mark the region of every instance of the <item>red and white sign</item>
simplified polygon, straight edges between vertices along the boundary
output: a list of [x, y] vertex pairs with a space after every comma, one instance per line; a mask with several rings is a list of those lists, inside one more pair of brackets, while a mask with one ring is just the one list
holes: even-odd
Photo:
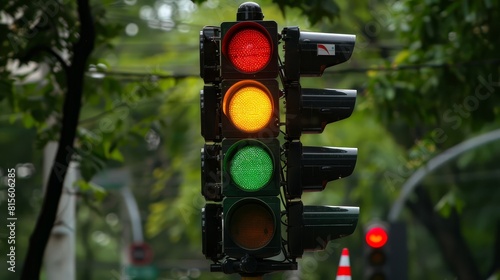
[[144, 243], [134, 243], [130, 245], [129, 254], [130, 252], [130, 262], [134, 265], [147, 265], [151, 263], [153, 258], [153, 252], [151, 248], [148, 244]]

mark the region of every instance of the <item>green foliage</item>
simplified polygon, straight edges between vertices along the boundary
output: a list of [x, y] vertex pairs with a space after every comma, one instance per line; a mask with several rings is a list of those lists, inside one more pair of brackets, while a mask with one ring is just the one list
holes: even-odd
[[[287, 8], [292, 8], [297, 9], [301, 11], [302, 16], [307, 17], [312, 25], [314, 25], [319, 22], [323, 19], [327, 19], [333, 22], [336, 19], [340, 17], [340, 8], [336, 1], [332, 1], [314, 0], [310, 1], [294, 0], [292, 1], [288, 0], [272, 0], [272, 2], [278, 6], [284, 17], [288, 15]], [[192, 2], [200, 4], [207, 2], [207, 0], [195, 0]], [[262, 4], [258, 1], [252, 1], [257, 3]]]
[[[76, 6], [74, 2], [60, 3], [56, 1], [41, 2], [37, 1], [7, 1], [1, 9], [4, 19], [0, 24], [1, 28], [7, 32], [1, 32], [0, 39], [1, 49], [0, 58], [1, 82], [2, 92], [0, 100], [6, 99], [9, 106], [9, 119], [11, 123], [19, 121], [27, 128], [35, 129], [38, 135], [37, 142], [38, 147], [43, 147], [48, 141], [57, 140], [60, 129], [62, 102], [66, 90], [65, 79], [69, 58], [74, 55], [72, 51], [72, 45], [76, 42], [78, 25], [73, 24], [78, 21], [76, 13]], [[124, 135], [107, 135], [90, 140], [89, 133], [80, 133], [77, 141], [76, 151], [82, 161], [85, 177], [89, 178], [97, 171], [104, 166], [104, 162], [111, 160], [123, 160], [123, 156], [117, 148], [117, 139]], [[119, 26], [108, 22], [106, 16], [105, 6], [109, 5], [112, 1], [106, 1], [93, 6], [93, 10], [97, 35], [97, 48], [102, 49], [108, 47], [111, 39], [118, 34]], [[90, 89], [86, 91], [85, 96], [86, 101], [93, 102], [103, 98]], [[121, 92], [120, 84], [114, 83], [115, 88], [106, 92]], [[115, 126], [121, 126], [120, 120], [113, 122]], [[89, 169], [88, 165], [98, 168]]]
[[[379, 108], [383, 108], [382, 114], [388, 122], [399, 119], [421, 128], [424, 133], [431, 131], [433, 127], [449, 130], [452, 135], [458, 129], [474, 132], [480, 130], [483, 125], [496, 119], [498, 115], [495, 104], [499, 101], [498, 96], [493, 93], [498, 85], [498, 68], [495, 64], [496, 50], [492, 47], [500, 43], [499, 38], [490, 31], [499, 27], [497, 22], [498, 12], [491, 10], [485, 2], [479, 2], [469, 5], [467, 1], [458, 2], [436, 1], [421, 2], [417, 1], [405, 1], [394, 7], [395, 23], [399, 36], [409, 47], [402, 50], [388, 67], [396, 68], [400, 65], [415, 65], [414, 69], [404, 71], [380, 72], [372, 76], [369, 93]], [[452, 140], [443, 144], [448, 147], [457, 142]], [[422, 132], [416, 137], [423, 137]], [[442, 144], [440, 140], [437, 144]]]
[[106, 196], [106, 191], [101, 187], [97, 185], [87, 181], [83, 180], [78, 180], [75, 182], [75, 186], [77, 186], [82, 193], [90, 193], [94, 200], [98, 202], [102, 201]]
[[[498, 94], [500, 73], [495, 47], [500, 44], [500, 40], [493, 30], [499, 29], [499, 3], [488, 1], [448, 1], [434, 0], [425, 2], [409, 0], [395, 3], [389, 8], [398, 40], [406, 46], [384, 65], [389, 71], [370, 71], [367, 96], [383, 122], [399, 144], [406, 149], [407, 166], [413, 171], [420, 167], [437, 154], [471, 137], [500, 127], [498, 105], [500, 101]], [[492, 198], [498, 199], [500, 195], [489, 187], [495, 179], [489, 177], [500, 165], [490, 159], [499, 155], [499, 150], [489, 145], [463, 155], [459, 160], [441, 168], [422, 183], [435, 204], [434, 209], [438, 215], [448, 218], [453, 211], [459, 214], [469, 242], [474, 250], [488, 250], [488, 242], [477, 242], [477, 237], [485, 232], [494, 232], [494, 222], [499, 218], [491, 216]], [[489, 268], [487, 260], [492, 257], [474, 253], [481, 272], [485, 273]], [[403, 184], [407, 176], [397, 177], [397, 185]], [[482, 237], [491, 241], [491, 233]], [[468, 215], [468, 211], [476, 212], [474, 216]]]
[[435, 207], [436, 211], [438, 211], [441, 215], [445, 217], [449, 217], [453, 209], [456, 209], [459, 214], [462, 213], [465, 204], [464, 199], [460, 197], [457, 190], [452, 189], [445, 195], [439, 200]]
[[274, 3], [278, 5], [284, 16], [286, 15], [286, 7], [297, 8], [301, 11], [303, 16], [307, 17], [311, 23], [313, 25], [319, 22], [324, 18], [328, 19], [332, 22], [340, 16], [340, 9], [336, 2], [337, 1], [325, 1], [321, 0], [305, 1], [299, 1], [273, 0]]
[[[405, 1], [394, 7], [393, 12], [399, 38], [409, 46], [398, 53], [388, 66], [396, 69], [401, 65], [414, 65], [414, 69], [371, 73], [368, 96], [373, 102], [374, 109], [379, 111], [383, 121], [396, 135], [406, 131], [407, 137], [398, 141], [408, 148], [408, 161], [416, 168], [423, 164], [435, 154], [464, 140], [472, 135], [498, 126], [498, 105], [500, 101], [495, 93], [498, 89], [499, 67], [494, 63], [495, 52], [492, 46], [500, 43], [499, 38], [489, 31], [498, 28], [497, 11], [491, 11], [487, 4], [482, 2], [469, 5], [467, 1], [458, 2], [432, 1], [425, 3], [414, 1]], [[440, 190], [442, 197], [436, 207], [447, 213], [448, 205], [454, 205], [458, 210], [463, 207], [462, 203], [457, 203], [456, 196], [445, 190]], [[461, 169], [469, 168], [461, 159]], [[470, 159], [474, 157], [470, 154], [465, 156]]]

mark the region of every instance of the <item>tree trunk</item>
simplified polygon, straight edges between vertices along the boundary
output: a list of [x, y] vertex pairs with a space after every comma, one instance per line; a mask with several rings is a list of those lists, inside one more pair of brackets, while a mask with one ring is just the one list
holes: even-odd
[[451, 270], [459, 280], [467, 280], [484, 279], [480, 274], [478, 268], [475, 263], [472, 255], [460, 230], [460, 223], [459, 216], [454, 208], [451, 213], [447, 218], [434, 211], [434, 205], [426, 190], [420, 185], [414, 190], [417, 197], [417, 201], [407, 201], [407, 205], [413, 214], [429, 231], [433, 235], [440, 247], [441, 251]]
[[66, 173], [74, 151], [73, 144], [76, 132], [81, 105], [84, 75], [87, 65], [87, 60], [94, 48], [95, 34], [90, 8], [88, 0], [78, 0], [78, 12], [80, 23], [80, 37], [73, 47], [73, 54], [71, 63], [66, 74], [66, 94], [63, 106], [62, 126], [60, 135], [58, 148], [53, 166], [51, 170], [46, 192], [39, 217], [30, 238], [28, 250], [21, 274], [21, 279], [30, 280], [39, 279], [42, 261], [45, 249], [47, 243], [54, 223]]

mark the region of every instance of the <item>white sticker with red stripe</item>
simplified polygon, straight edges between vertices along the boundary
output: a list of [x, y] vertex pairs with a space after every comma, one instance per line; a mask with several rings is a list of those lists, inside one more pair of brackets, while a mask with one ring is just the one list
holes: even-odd
[[317, 44], [317, 55], [320, 56], [320, 55], [333, 56], [335, 55], [335, 44]]

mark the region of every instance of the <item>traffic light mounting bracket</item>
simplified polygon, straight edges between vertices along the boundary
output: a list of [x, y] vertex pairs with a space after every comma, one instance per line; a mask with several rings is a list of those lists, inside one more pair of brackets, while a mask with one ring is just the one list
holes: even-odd
[[257, 259], [252, 257], [248, 255], [246, 255], [239, 260], [231, 259], [225, 259], [222, 263], [216, 264], [211, 264], [210, 269], [211, 272], [222, 272], [228, 274], [238, 273], [244, 276], [260, 276], [264, 274], [276, 271], [297, 270], [299, 266], [295, 260], [291, 260], [288, 262], [269, 260]]
[[220, 34], [220, 27], [214, 26], [205, 26], [200, 33], [200, 77], [203, 78], [206, 84], [211, 83], [215, 83], [220, 82], [220, 54], [219, 50]]

